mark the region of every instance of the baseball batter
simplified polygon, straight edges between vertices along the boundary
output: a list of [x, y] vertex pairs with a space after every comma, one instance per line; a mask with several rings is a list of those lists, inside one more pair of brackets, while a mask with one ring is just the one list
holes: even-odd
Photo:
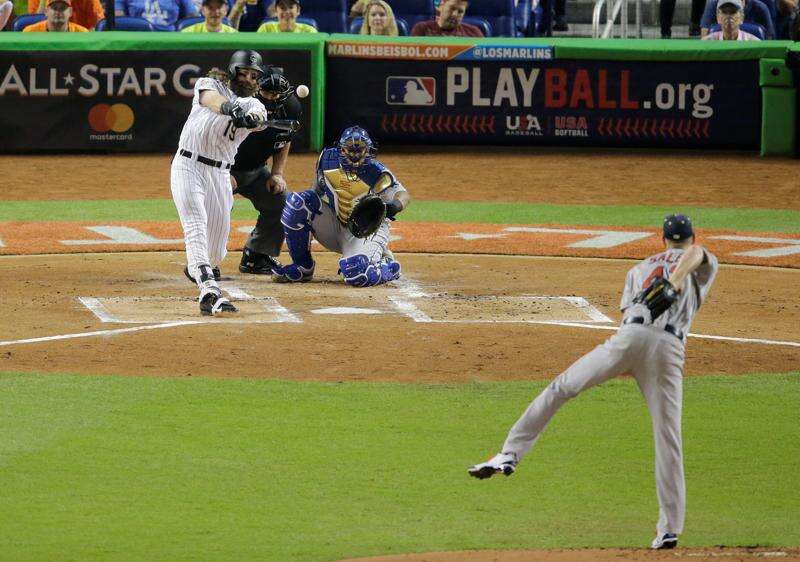
[[[350, 127], [343, 132], [336, 146], [323, 150], [318, 160], [315, 187], [302, 192], [289, 194], [281, 218], [289, 253], [294, 263], [275, 270], [274, 280], [278, 282], [307, 282], [313, 277], [315, 265], [310, 249], [312, 235], [327, 249], [341, 254], [339, 269], [344, 280], [349, 285], [361, 287], [378, 285], [399, 278], [400, 266], [388, 249], [390, 221], [409, 204], [410, 197], [406, 189], [383, 164], [375, 158], [377, 151], [367, 131], [360, 127]], [[360, 200], [373, 192], [386, 203], [386, 218], [373, 236], [366, 238], [356, 238], [348, 229], [346, 225], [353, 209]]]
[[[559, 408], [582, 391], [627, 372], [633, 375], [647, 403], [652, 419], [656, 456], [655, 473], [660, 510], [656, 537], [650, 547], [656, 549], [674, 548], [684, 525], [685, 493], [681, 432], [682, 384], [685, 339], [693, 319], [716, 277], [718, 266], [715, 256], [699, 245], [695, 245], [692, 224], [688, 217], [679, 214], [667, 216], [662, 227], [666, 251], [645, 259], [628, 272], [621, 300], [622, 324], [616, 334], [574, 363], [551, 383], [530, 405], [510, 431], [500, 453], [488, 461], [471, 467], [468, 473], [483, 480], [501, 472], [508, 476], [514, 472], [517, 464], [528, 452]], [[654, 302], [661, 299], [659, 310]]]
[[268, 114], [263, 104], [251, 96], [256, 92], [258, 79], [263, 75], [262, 58], [257, 52], [241, 50], [234, 53], [230, 59], [227, 75], [215, 70], [211, 76], [198, 79], [195, 85], [191, 111], [181, 133], [178, 150], [172, 161], [171, 172], [171, 190], [184, 232], [187, 261], [186, 275], [197, 283], [200, 290], [199, 301], [201, 313], [207, 315], [238, 311], [223, 295], [218, 285], [218, 267], [226, 255], [226, 246], [230, 230], [230, 214], [233, 204], [230, 176], [230, 169], [239, 145], [252, 129], [262, 130]]
[[[280, 220], [286, 199], [287, 184], [282, 174], [287, 162], [292, 142], [297, 134], [297, 128], [283, 128], [269, 126], [262, 131], [249, 135], [239, 148], [231, 172], [237, 183], [237, 187], [233, 192], [249, 199], [259, 213], [258, 219], [245, 244], [239, 268], [240, 273], [269, 275], [281, 264], [277, 261], [284, 239], [284, 233]], [[259, 90], [256, 96], [266, 107], [272, 120], [299, 125], [302, 114], [302, 108], [292, 86], [279, 67], [268, 67], [259, 82]], [[264, 163], [271, 158], [271, 163], [269, 167]]]

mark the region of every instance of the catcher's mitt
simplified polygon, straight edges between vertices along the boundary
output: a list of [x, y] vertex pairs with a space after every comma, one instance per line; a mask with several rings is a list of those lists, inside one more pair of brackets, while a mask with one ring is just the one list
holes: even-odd
[[351, 213], [347, 223], [347, 227], [353, 236], [359, 238], [366, 238], [374, 234], [382, 224], [386, 216], [386, 205], [380, 197], [374, 194], [370, 194], [365, 196], [356, 204]]
[[634, 298], [634, 303], [645, 305], [650, 310], [651, 316], [651, 320], [654, 321], [667, 310], [678, 298], [678, 291], [669, 280], [662, 278], [658, 278], [647, 288]]

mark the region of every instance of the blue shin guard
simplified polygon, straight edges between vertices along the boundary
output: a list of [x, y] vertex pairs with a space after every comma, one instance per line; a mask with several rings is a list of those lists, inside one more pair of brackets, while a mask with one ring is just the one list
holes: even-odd
[[342, 258], [339, 262], [340, 271], [345, 281], [348, 285], [359, 287], [363, 287], [379, 285], [400, 278], [400, 263], [389, 259], [383, 259], [376, 263], [371, 263], [366, 255], [360, 254], [346, 258]]
[[307, 190], [302, 192], [290, 193], [287, 197], [281, 217], [281, 221], [290, 255], [294, 263], [308, 269], [313, 269], [314, 264], [310, 251], [312, 227], [311, 223], [315, 215], [321, 214], [321, 200], [314, 190]]

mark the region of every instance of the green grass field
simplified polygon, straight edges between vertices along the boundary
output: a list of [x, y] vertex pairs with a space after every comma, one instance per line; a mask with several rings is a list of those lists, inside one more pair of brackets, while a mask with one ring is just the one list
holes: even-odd
[[[676, 212], [676, 208], [640, 206], [566, 205], [510, 203], [459, 202], [415, 200], [402, 215], [402, 221], [473, 222], [508, 224], [544, 224], [650, 227], [659, 226], [665, 215]], [[178, 221], [177, 213], [171, 199], [153, 200], [37, 201], [4, 201], [0, 209], [0, 221], [135, 221], [139, 220]], [[679, 211], [689, 214], [698, 228], [793, 233], [800, 233], [800, 212], [790, 210], [681, 207]], [[232, 216], [234, 220], [256, 219], [257, 213], [249, 201], [238, 198]]]
[[[320, 561], [350, 556], [434, 550], [620, 546], [641, 548], [652, 538], [657, 513], [650, 428], [646, 407], [631, 379], [614, 380], [581, 396], [563, 408], [515, 476], [480, 482], [467, 477], [466, 467], [495, 453], [509, 427], [544, 383], [489, 383], [466, 385], [337, 384], [239, 379], [95, 377], [4, 373], [0, 377], [0, 560], [228, 560]], [[684, 435], [688, 492], [687, 528], [680, 545], [800, 545], [800, 372], [788, 374], [690, 378], [685, 381]]]

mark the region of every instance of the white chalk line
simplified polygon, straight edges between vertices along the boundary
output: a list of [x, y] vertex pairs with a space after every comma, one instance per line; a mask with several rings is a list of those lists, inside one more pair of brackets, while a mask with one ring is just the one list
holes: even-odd
[[98, 298], [92, 297], [78, 297], [78, 300], [99, 319], [102, 323], [131, 323], [129, 322], [123, 321], [112, 315]]
[[[755, 338], [747, 338], [724, 336], [705, 334], [689, 333], [687, 336], [692, 338], [725, 341], [744, 343], [754, 343], [768, 345], [796, 347], [800, 348], [800, 342], [796, 342]], [[600, 330], [610, 330], [614, 331], [619, 330], [619, 326], [605, 326], [574, 322], [548, 321], [529, 321], [526, 323], [537, 324], [542, 324]]]
[[153, 330], [181, 326], [201, 324], [205, 322], [201, 320], [189, 321], [182, 321], [143, 326], [77, 333], [16, 340], [0, 341], [0, 346], [6, 346], [18, 344], [23, 344], [72, 339], [100, 336], [104, 336], [148, 330]]
[[392, 286], [400, 292], [400, 296], [394, 295], [389, 295], [388, 297], [394, 308], [400, 313], [410, 318], [415, 322], [428, 323], [433, 321], [430, 317], [421, 310], [408, 299], [412, 299], [429, 297], [432, 296], [423, 291], [419, 285], [406, 275], [402, 275], [401, 278], [393, 282]]
[[265, 297], [263, 305], [264, 309], [271, 313], [276, 314], [278, 318], [274, 322], [281, 323], [283, 322], [288, 323], [303, 323], [302, 319], [290, 311], [282, 305], [273, 297]]
[[572, 303], [573, 304], [584, 313], [594, 322], [606, 322], [610, 323], [614, 321], [604, 314], [598, 309], [592, 305], [583, 297], [559, 297]]

